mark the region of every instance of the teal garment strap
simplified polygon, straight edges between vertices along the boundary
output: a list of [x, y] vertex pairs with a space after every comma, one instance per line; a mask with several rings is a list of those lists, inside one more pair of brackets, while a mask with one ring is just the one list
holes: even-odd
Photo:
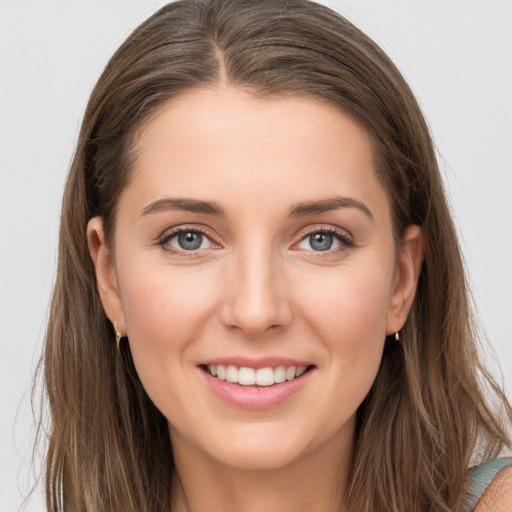
[[512, 457], [505, 457], [492, 460], [479, 466], [476, 466], [470, 469], [468, 473], [470, 500], [470, 505], [467, 512], [472, 512], [488, 486], [499, 472], [503, 469], [512, 466]]

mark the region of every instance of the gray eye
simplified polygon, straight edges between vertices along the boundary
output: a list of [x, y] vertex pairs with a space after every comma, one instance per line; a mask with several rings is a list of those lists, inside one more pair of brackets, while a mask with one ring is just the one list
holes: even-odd
[[180, 247], [185, 250], [189, 251], [197, 249], [201, 247], [203, 240], [203, 234], [196, 232], [189, 231], [181, 233], [177, 236], [177, 240]]
[[316, 251], [323, 251], [328, 250], [332, 247], [334, 238], [332, 234], [319, 232], [318, 233], [314, 233], [309, 236], [310, 247]]

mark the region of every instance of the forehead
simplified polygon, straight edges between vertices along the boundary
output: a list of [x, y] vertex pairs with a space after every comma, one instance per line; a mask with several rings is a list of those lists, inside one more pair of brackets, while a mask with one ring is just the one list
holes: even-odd
[[242, 89], [222, 88], [193, 90], [167, 102], [145, 123], [136, 143], [136, 155], [131, 183], [147, 201], [165, 193], [211, 199], [213, 194], [230, 201], [251, 196], [263, 195], [278, 197], [282, 202], [315, 198], [330, 195], [360, 195], [370, 197], [382, 195], [383, 189], [376, 177], [371, 140], [364, 130], [350, 117], [337, 108], [325, 102], [301, 96], [285, 96], [273, 98], [256, 98]]
[[[223, 136], [226, 145], [233, 145], [241, 138], [248, 135], [257, 142], [256, 138], [267, 143], [278, 141], [282, 144], [287, 139], [292, 143], [298, 139], [318, 142], [319, 136], [323, 136], [323, 141], [326, 146], [339, 134], [336, 145], [343, 144], [349, 135], [367, 143], [371, 153], [371, 139], [360, 125], [339, 107], [321, 98], [293, 94], [269, 96], [255, 96], [244, 89], [226, 86], [208, 88], [194, 88], [163, 103], [149, 119], [144, 122], [136, 140], [137, 153], [144, 152], [145, 147], [162, 141], [162, 137], [167, 138], [172, 137], [184, 147], [199, 142], [204, 144], [209, 140], [216, 145]], [[188, 136], [187, 129], [193, 129], [198, 135], [191, 140]], [[326, 137], [326, 127], [333, 137]]]

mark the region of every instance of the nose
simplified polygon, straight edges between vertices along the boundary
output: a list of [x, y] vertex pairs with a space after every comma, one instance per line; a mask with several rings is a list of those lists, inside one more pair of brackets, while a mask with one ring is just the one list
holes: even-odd
[[253, 247], [235, 257], [224, 281], [226, 289], [225, 298], [221, 307], [221, 320], [224, 325], [232, 329], [238, 329], [250, 338], [261, 335], [268, 331], [286, 327], [291, 322], [292, 312], [288, 287], [280, 258], [272, 255], [268, 247], [259, 249]]

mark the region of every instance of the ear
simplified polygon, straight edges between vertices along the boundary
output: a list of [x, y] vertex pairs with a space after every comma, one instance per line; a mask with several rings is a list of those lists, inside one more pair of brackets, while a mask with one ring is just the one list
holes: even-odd
[[415, 295], [419, 276], [423, 259], [423, 238], [420, 227], [416, 225], [412, 225], [406, 231], [401, 245], [399, 249], [395, 271], [393, 292], [388, 313], [387, 324], [387, 335], [393, 334], [399, 331], [403, 326], [406, 320], [413, 302]]
[[100, 217], [94, 217], [88, 222], [87, 229], [87, 237], [90, 254], [94, 265], [98, 290], [102, 304], [106, 314], [112, 323], [117, 322], [117, 327], [122, 336], [126, 335], [126, 324], [123, 309], [113, 257], [105, 242], [105, 236], [103, 228], [103, 219]]

